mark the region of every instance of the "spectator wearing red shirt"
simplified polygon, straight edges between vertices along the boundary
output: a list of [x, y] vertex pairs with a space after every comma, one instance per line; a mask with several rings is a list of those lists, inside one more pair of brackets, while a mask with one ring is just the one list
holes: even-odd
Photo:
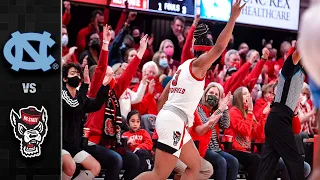
[[230, 127], [225, 130], [225, 135], [232, 135], [232, 148], [233, 150], [229, 153], [237, 158], [240, 164], [244, 166], [244, 168], [248, 173], [248, 180], [256, 180], [257, 172], [259, 165], [261, 157], [257, 154], [252, 153], [250, 152], [251, 148], [251, 138], [252, 140], [251, 134], [254, 129], [253, 112], [253, 106], [252, 99], [249, 92], [247, 88], [243, 87], [239, 87], [239, 88], [235, 90], [232, 103], [233, 107], [230, 110]]
[[76, 47], [78, 47], [78, 51], [77, 52], [79, 56], [86, 48], [87, 46], [86, 37], [91, 33], [97, 33], [101, 40], [102, 38], [102, 30], [104, 23], [104, 19], [103, 12], [100, 10], [94, 10], [91, 14], [91, 20], [88, 26], [84, 28], [79, 31], [76, 40]]
[[70, 63], [71, 62], [78, 63], [78, 61], [74, 53], [77, 48], [78, 47], [72, 47], [70, 48], [66, 45], [68, 45], [69, 38], [68, 37], [68, 33], [66, 28], [67, 27], [63, 25], [62, 28], [62, 36], [61, 40], [62, 50], [62, 54], [63, 60], [62, 58], [63, 63], [62, 64]]
[[138, 174], [148, 170], [151, 170], [151, 166], [150, 162], [151, 158], [151, 152], [153, 145], [150, 134], [145, 130], [141, 129], [140, 122], [141, 117], [138, 111], [134, 110], [130, 112], [129, 111], [127, 118], [127, 124], [130, 130], [124, 133], [123, 133], [122, 137], [127, 138], [128, 140], [128, 147], [130, 151], [134, 153], [138, 156], [140, 160], [140, 164]]
[[200, 119], [200, 124], [206, 124], [214, 118], [218, 117], [211, 125], [209, 129], [202, 136], [198, 136], [195, 132], [197, 132], [197, 126], [196, 119], [194, 125], [193, 130], [190, 134], [194, 140], [199, 140], [199, 152], [201, 156], [211, 163], [215, 172], [212, 178], [219, 180], [232, 180], [236, 179], [238, 174], [239, 164], [238, 160], [233, 156], [228, 153], [224, 152], [220, 147], [219, 137], [220, 135], [220, 129], [225, 129], [229, 127], [230, 123], [228, 105], [231, 100], [231, 96], [230, 92], [224, 99], [223, 96], [223, 88], [219, 83], [211, 82], [206, 88], [197, 109]]

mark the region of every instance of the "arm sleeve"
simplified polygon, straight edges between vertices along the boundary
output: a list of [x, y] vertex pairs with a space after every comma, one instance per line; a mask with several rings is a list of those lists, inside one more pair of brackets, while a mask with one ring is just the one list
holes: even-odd
[[144, 95], [146, 90], [147, 84], [143, 85], [145, 84], [140, 83], [139, 87], [138, 88], [137, 92], [135, 92], [129, 89], [129, 91], [131, 98], [131, 104], [136, 104], [142, 101]]
[[195, 30], [195, 26], [193, 25], [192, 25], [189, 30], [186, 40], [185, 44], [184, 45], [182, 51], [181, 60], [181, 64], [183, 64], [186, 60], [194, 58], [193, 57], [193, 53], [191, 52], [193, 36]]
[[115, 91], [118, 98], [120, 98], [120, 97], [123, 93], [129, 86], [133, 77], [135, 74], [141, 61], [136, 55], [135, 58], [131, 61], [126, 69], [120, 77], [119, 76], [118, 82], [121, 82], [116, 84], [114, 88], [114, 92]]
[[140, 146], [139, 144], [137, 148], [138, 148], [151, 151], [153, 146], [153, 144], [150, 134], [145, 130], [143, 130], [143, 143], [141, 143]]
[[128, 32], [128, 30], [127, 28], [123, 28], [116, 36], [113, 42], [110, 46], [109, 55], [109, 66], [111, 66], [117, 63], [116, 60], [120, 58], [121, 54], [119, 50], [121, 46], [125, 36]]
[[243, 82], [242, 81], [247, 75], [250, 69], [251, 64], [250, 62], [246, 62], [243, 66], [241, 66], [239, 70], [233, 74], [232, 75], [223, 85], [224, 89], [226, 93], [230, 91], [233, 94], [234, 91], [241, 86]]
[[129, 12], [122, 11], [121, 15], [118, 21], [117, 25], [115, 29], [115, 35], [117, 35], [121, 29], [126, 20], [128, 13]]
[[229, 111], [227, 108], [224, 112], [223, 110], [223, 114], [219, 121], [219, 126], [221, 129], [225, 129], [229, 128], [230, 124], [230, 118]]
[[108, 64], [108, 51], [106, 51], [102, 50], [100, 54], [100, 55], [99, 59], [98, 64], [93, 75], [90, 85], [90, 89], [88, 93], [88, 96], [92, 98], [96, 97], [98, 91], [100, 87], [101, 86], [106, 73], [106, 71]]
[[98, 111], [102, 106], [105, 102], [108, 97], [109, 87], [109, 85], [105, 86], [102, 85], [99, 90], [97, 94], [96, 98], [90, 98], [86, 96], [86, 99], [84, 101], [84, 111], [87, 113]]
[[[243, 81], [243, 86], [249, 87], [249, 92], [251, 92], [258, 79], [260, 74], [261, 74], [263, 67], [265, 63], [265, 61], [264, 60], [260, 60], [254, 68]], [[251, 86], [248, 85], [250, 84]]]
[[66, 26], [70, 23], [71, 19], [71, 14], [69, 13], [64, 12], [64, 13], [62, 17], [62, 24]]

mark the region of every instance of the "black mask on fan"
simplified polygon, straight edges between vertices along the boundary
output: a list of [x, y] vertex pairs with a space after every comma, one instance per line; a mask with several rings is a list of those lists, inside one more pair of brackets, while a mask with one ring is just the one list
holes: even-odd
[[72, 87], [77, 88], [79, 85], [81, 81], [81, 79], [77, 76], [73, 76], [75, 77], [68, 77], [68, 79], [67, 84], [68, 84]]
[[210, 106], [215, 107], [218, 105], [219, 101], [219, 100], [216, 96], [212, 95], [207, 95], [207, 100], [206, 101]]

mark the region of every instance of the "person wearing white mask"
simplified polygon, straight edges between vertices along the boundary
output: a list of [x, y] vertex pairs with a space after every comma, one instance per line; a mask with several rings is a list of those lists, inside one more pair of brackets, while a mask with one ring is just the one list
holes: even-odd
[[67, 27], [63, 25], [62, 28], [61, 47], [62, 45], [62, 64], [72, 62], [78, 63], [78, 59], [76, 57], [74, 53], [77, 48], [78, 47], [74, 47], [76, 46], [70, 48], [66, 45], [68, 45], [68, 33], [66, 28]]
[[171, 77], [174, 73], [172, 69], [170, 69], [169, 64], [167, 57], [167, 54], [163, 51], [159, 51], [155, 53], [152, 59], [156, 64], [158, 67], [159, 71], [157, 76], [159, 77], [159, 82], [162, 83], [162, 82], [167, 76]]

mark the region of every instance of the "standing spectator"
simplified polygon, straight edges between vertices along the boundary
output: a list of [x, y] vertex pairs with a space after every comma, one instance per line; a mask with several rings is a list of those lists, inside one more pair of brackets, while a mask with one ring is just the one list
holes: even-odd
[[232, 148], [233, 150], [229, 153], [237, 158], [240, 164], [244, 166], [245, 170], [249, 173], [248, 174], [247, 180], [256, 180], [257, 172], [260, 161], [260, 156], [256, 154], [250, 152], [251, 148], [251, 134], [254, 129], [253, 112], [253, 104], [252, 99], [249, 92], [247, 88], [243, 87], [240, 87], [235, 90], [232, 103], [233, 107], [230, 110], [230, 127], [225, 130], [225, 135], [232, 135]]
[[66, 26], [70, 23], [71, 19], [71, 15], [70, 10], [71, 10], [71, 6], [69, 1], [65, 1], [63, 2], [65, 10], [63, 15], [62, 18], [62, 25]]
[[81, 54], [79, 58], [79, 63], [84, 64], [82, 63], [87, 63], [89, 68], [93, 65], [99, 64], [98, 63], [100, 52], [100, 38], [98, 34], [96, 33], [89, 33], [86, 38], [86, 44], [87, 46], [85, 51], [81, 53]]
[[104, 19], [103, 12], [100, 10], [94, 10], [91, 15], [91, 19], [89, 25], [86, 27], [80, 30], [78, 33], [76, 41], [76, 47], [78, 47], [78, 51], [76, 52], [80, 53], [84, 51], [87, 45], [86, 38], [90, 33], [97, 33], [101, 40], [102, 38], [102, 30], [104, 23]]
[[175, 16], [171, 26], [171, 29], [165, 34], [163, 39], [168, 39], [172, 41], [175, 50], [173, 55], [172, 56], [173, 59], [180, 61], [181, 56], [181, 52], [184, 42], [185, 39], [183, 35], [185, 22], [185, 18], [181, 16]]

